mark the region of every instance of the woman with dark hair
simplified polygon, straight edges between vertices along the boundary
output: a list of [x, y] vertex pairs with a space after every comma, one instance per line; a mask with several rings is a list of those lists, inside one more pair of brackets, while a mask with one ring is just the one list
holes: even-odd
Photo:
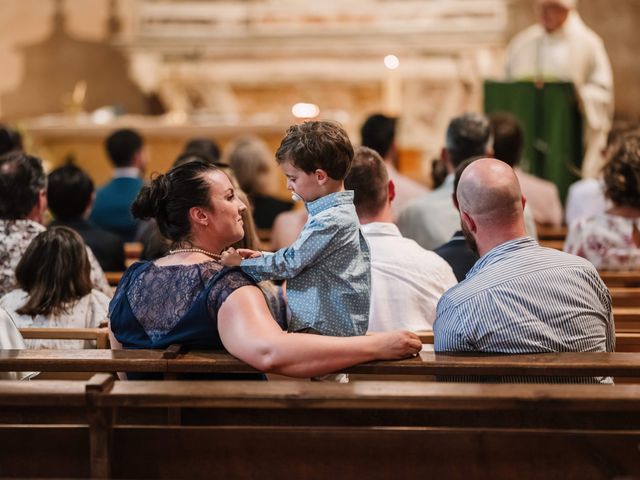
[[[16, 267], [15, 274], [19, 288], [8, 293], [0, 299], [0, 307], [4, 308], [19, 328], [31, 327], [72, 328], [95, 328], [107, 321], [108, 297], [101, 292], [93, 289], [90, 276], [91, 268], [85, 244], [79, 234], [67, 227], [53, 227], [35, 236]], [[82, 341], [56, 340], [25, 340], [27, 348], [83, 348], [91, 346]]]
[[614, 148], [610, 159], [603, 169], [606, 196], [614, 206], [604, 213], [595, 215], [589, 218], [575, 221], [570, 227], [564, 247], [564, 251], [584, 257], [601, 270], [632, 270], [640, 268], [640, 133], [634, 132], [624, 136]]
[[287, 334], [273, 319], [262, 292], [249, 277], [238, 268], [223, 268], [220, 262], [220, 253], [244, 237], [242, 217], [246, 207], [238, 198], [228, 177], [210, 162], [194, 160], [172, 168], [166, 175], [160, 175], [142, 189], [131, 210], [137, 218], [155, 218], [163, 235], [173, 242], [169, 254], [153, 262], [139, 262], [130, 267], [121, 280], [110, 306], [110, 326], [113, 336], [113, 344], [128, 348], [164, 348], [177, 343], [196, 349], [224, 349], [262, 372], [271, 372], [297, 377], [309, 377], [323, 375], [358, 363], [372, 360], [402, 358], [418, 352], [422, 347], [417, 335], [407, 332], [392, 332], [367, 336], [343, 338], [303, 334]]

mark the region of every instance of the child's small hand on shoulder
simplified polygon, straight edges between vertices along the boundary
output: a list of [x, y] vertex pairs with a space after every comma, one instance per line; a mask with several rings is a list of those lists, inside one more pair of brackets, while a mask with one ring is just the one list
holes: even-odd
[[221, 258], [221, 262], [224, 266], [231, 267], [236, 266], [240, 266], [243, 259], [260, 257], [262, 255], [260, 252], [248, 249], [238, 249], [230, 248], [222, 253]]

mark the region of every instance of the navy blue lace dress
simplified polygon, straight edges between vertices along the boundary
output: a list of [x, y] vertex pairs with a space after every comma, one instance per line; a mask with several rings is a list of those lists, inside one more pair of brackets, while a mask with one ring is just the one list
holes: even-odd
[[[215, 261], [191, 265], [158, 266], [151, 262], [137, 262], [124, 273], [109, 307], [110, 326], [115, 337], [125, 349], [163, 349], [172, 344], [180, 344], [189, 349], [224, 350], [217, 326], [217, 312], [230, 294], [240, 287], [256, 284], [239, 269], [224, 268]], [[197, 378], [234, 379], [262, 379], [262, 375], [205, 375]], [[156, 375], [128, 373], [128, 379], [162, 378], [160, 374]]]

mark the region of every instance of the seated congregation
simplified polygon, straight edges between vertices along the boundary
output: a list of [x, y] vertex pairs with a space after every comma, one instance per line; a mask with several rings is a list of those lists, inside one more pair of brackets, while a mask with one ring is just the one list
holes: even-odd
[[[543, 246], [548, 234], [558, 230], [554, 196], [515, 167], [522, 150], [522, 131], [514, 117], [464, 114], [450, 121], [441, 160], [448, 174], [437, 189], [417, 188], [395, 168], [394, 119], [375, 114], [363, 127], [363, 146], [354, 147], [345, 130], [335, 122], [311, 121], [289, 127], [275, 157], [299, 208], [281, 200], [264, 198], [265, 151], [258, 139], [239, 139], [221, 156], [215, 142], [201, 138], [188, 143], [169, 170], [142, 180], [145, 162], [144, 140], [132, 130], [114, 132], [105, 142], [116, 167], [111, 183], [95, 191], [92, 179], [75, 164], [60, 165], [45, 176], [41, 160], [22, 151], [17, 143], [0, 157], [0, 287], [0, 400], [0, 441], [9, 446], [0, 453], [4, 475], [23, 477], [203, 478], [212, 472], [250, 478], [264, 474], [321, 478], [328, 476], [386, 478], [394, 471], [449, 475], [453, 464], [462, 476], [509, 476], [529, 470], [531, 454], [541, 461], [536, 473], [550, 475], [569, 466], [576, 476], [597, 476], [604, 467], [623, 476], [637, 474], [637, 385], [640, 369], [640, 272], [604, 271], [624, 268], [638, 249], [636, 205], [640, 175], [639, 134], [626, 132], [607, 151], [602, 184], [611, 207], [570, 225], [566, 251]], [[50, 447], [35, 454], [27, 447], [35, 435]], [[273, 227], [270, 246], [256, 226]], [[133, 257], [124, 250], [132, 239], [141, 243]], [[286, 444], [291, 462], [275, 461]], [[107, 284], [107, 275], [118, 279], [115, 289]], [[385, 454], [396, 445], [399, 455]]]

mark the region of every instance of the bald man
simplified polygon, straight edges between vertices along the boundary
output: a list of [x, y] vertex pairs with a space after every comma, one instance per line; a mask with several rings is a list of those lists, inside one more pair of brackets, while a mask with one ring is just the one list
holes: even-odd
[[[470, 245], [481, 257], [461, 283], [447, 291], [439, 301], [434, 328], [436, 351], [490, 352], [501, 353], [526, 353], [576, 351], [614, 351], [615, 334], [609, 293], [594, 267], [583, 259], [556, 250], [540, 247], [536, 241], [526, 235], [523, 211], [525, 201], [513, 169], [504, 162], [494, 159], [480, 159], [470, 164], [461, 175], [456, 198], [459, 208], [463, 233]], [[583, 378], [578, 381], [609, 381], [605, 379]]]

